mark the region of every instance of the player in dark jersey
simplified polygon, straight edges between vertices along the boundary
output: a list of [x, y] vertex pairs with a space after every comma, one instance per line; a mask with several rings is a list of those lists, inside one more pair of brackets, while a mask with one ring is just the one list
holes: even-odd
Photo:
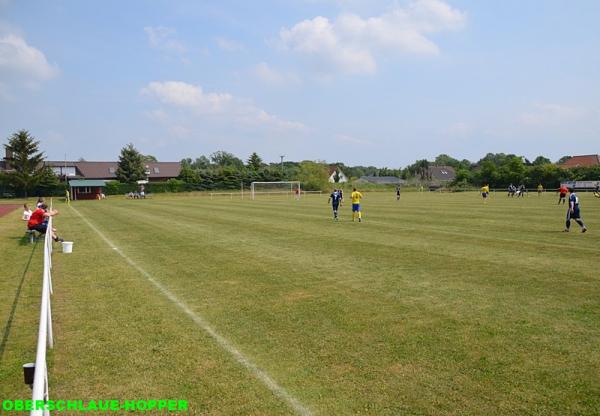
[[401, 192], [400, 186], [397, 186], [396, 189], [396, 198], [398, 202], [400, 200]]
[[588, 230], [587, 229], [582, 220], [580, 214], [579, 201], [578, 197], [574, 191], [574, 189], [570, 187], [568, 190], [570, 194], [569, 197], [569, 206], [567, 211], [566, 224], [565, 232], [569, 232], [571, 219], [575, 220], [579, 224], [581, 228], [581, 232], [584, 233]]
[[329, 204], [331, 201], [334, 216], [334, 220], [338, 221], [338, 211], [340, 203], [342, 198], [342, 194], [338, 190], [334, 189], [332, 193], [331, 193], [329, 197], [328, 202]]
[[597, 182], [594, 191], [594, 196], [598, 198], [600, 198], [600, 182]]

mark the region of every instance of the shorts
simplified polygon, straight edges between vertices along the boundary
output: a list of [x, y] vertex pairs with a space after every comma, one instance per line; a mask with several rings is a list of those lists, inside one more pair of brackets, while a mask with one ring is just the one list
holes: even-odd
[[47, 223], [45, 222], [32, 226], [29, 226], [28, 229], [30, 230], [34, 230], [40, 232], [41, 234], [45, 234], [47, 230]]
[[561, 199], [566, 197], [566, 193], [560, 193], [560, 197]]
[[571, 209], [567, 210], [567, 220], [572, 219], [580, 219], [580, 212], [579, 208], [575, 208], [572, 213], [570, 210]]
[[352, 204], [352, 212], [359, 212], [360, 210], [360, 204]]
[[335, 204], [332, 204], [332, 209], [335, 211], [337, 211], [339, 206], [339, 203]]
[[485, 192], [483, 192], [482, 195], [483, 198], [487, 198], [488, 194]]

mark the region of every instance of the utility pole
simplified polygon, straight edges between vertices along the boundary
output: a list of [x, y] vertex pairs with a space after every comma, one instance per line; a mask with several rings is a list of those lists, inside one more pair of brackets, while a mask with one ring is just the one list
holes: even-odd
[[284, 177], [284, 169], [283, 160], [285, 156], [286, 155], [280, 155], [281, 161], [281, 166], [282, 180]]

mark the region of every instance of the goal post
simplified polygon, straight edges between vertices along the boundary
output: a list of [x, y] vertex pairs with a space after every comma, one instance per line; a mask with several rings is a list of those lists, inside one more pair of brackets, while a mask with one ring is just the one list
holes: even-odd
[[275, 182], [251, 182], [251, 197], [253, 201], [258, 195], [279, 195], [300, 197], [301, 193], [301, 183], [298, 181], [279, 181]]

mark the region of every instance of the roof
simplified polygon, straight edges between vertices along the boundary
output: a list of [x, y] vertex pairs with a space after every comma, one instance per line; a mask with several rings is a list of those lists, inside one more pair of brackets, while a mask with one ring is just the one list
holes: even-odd
[[565, 168], [582, 167], [595, 166], [600, 165], [600, 155], [595, 154], [593, 155], [584, 155], [574, 156], [567, 160], [558, 166], [560, 166]]
[[337, 166], [335, 165], [329, 165], [328, 170], [330, 176], [337, 172], [341, 175], [344, 175], [343, 171]]
[[450, 166], [429, 166], [429, 172], [432, 178], [441, 181], [450, 181], [455, 179], [455, 169]]
[[104, 187], [106, 181], [104, 180], [72, 180], [70, 181], [69, 182], [69, 186], [72, 187]]
[[[45, 163], [49, 166], [61, 167], [66, 165], [76, 167], [79, 175], [87, 179], [116, 179], [116, 171], [118, 166], [118, 162], [103, 162], [81, 161], [74, 162], [54, 161], [46, 161]], [[179, 176], [181, 169], [180, 162], [147, 162], [143, 165], [148, 167], [149, 174], [149, 178], [175, 178]]]
[[400, 184], [404, 182], [404, 181], [397, 177], [393, 176], [361, 176], [359, 180], [362, 181], [375, 184]]

